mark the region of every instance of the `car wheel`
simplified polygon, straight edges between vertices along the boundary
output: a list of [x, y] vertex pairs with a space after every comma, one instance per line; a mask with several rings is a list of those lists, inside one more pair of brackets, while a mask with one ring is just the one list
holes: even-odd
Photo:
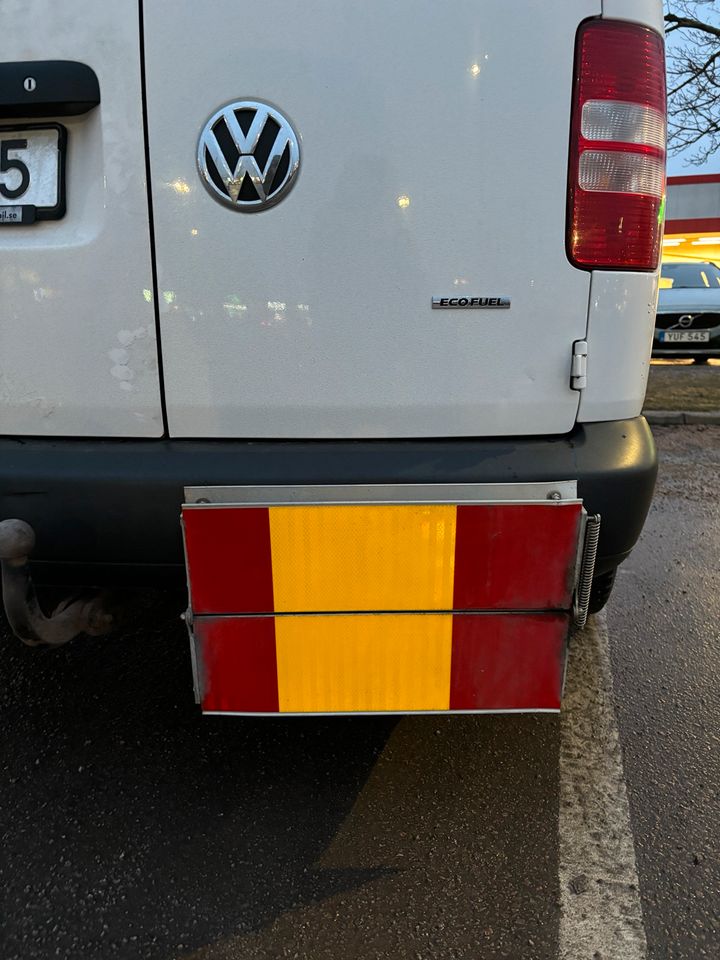
[[693, 360], [694, 364], [699, 365], [704, 365], [708, 363], [708, 358], [706, 357], [694, 357]]
[[594, 577], [592, 584], [589, 605], [589, 613], [593, 614], [597, 613], [604, 608], [610, 597], [616, 577], [616, 568]]

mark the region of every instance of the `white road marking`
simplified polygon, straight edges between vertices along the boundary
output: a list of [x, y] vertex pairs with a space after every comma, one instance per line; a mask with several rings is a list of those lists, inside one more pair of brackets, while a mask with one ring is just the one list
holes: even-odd
[[612, 704], [612, 686], [606, 621], [603, 616], [593, 618], [583, 632], [572, 641], [561, 722], [560, 762], [559, 869], [561, 908], [559, 943], [559, 960], [643, 960], [647, 955], [633, 839], [617, 724]]

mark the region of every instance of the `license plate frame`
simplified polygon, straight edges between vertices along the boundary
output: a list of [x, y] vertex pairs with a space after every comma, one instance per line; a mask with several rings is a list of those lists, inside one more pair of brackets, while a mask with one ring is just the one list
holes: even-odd
[[[61, 219], [66, 213], [66, 180], [67, 130], [62, 124], [52, 123], [8, 124], [0, 126], [0, 226], [28, 226], [40, 221]], [[45, 189], [37, 188], [38, 174], [45, 174], [39, 178], [45, 181]], [[16, 196], [12, 194], [22, 186], [26, 175], [28, 180], [23, 191]], [[41, 136], [49, 131], [54, 135], [49, 138]], [[16, 173], [20, 173], [20, 183], [16, 185]], [[17, 146], [18, 142], [26, 145]]]
[[708, 343], [710, 340], [710, 330], [667, 330], [660, 333], [660, 343]]

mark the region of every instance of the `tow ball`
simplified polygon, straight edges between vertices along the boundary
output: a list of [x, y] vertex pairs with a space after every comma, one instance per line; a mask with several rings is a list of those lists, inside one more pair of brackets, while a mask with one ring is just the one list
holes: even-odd
[[0, 563], [2, 570], [2, 590], [5, 613], [13, 632], [28, 646], [60, 646], [82, 633], [98, 636], [108, 633], [113, 626], [113, 616], [105, 607], [99, 594], [91, 596], [70, 596], [58, 604], [48, 617], [42, 611], [31, 576], [29, 563], [36, 539], [34, 529], [26, 522], [19, 519], [6, 519], [0, 523]]

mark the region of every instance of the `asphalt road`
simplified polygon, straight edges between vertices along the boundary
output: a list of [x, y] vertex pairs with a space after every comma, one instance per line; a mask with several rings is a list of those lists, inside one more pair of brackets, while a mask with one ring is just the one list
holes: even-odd
[[2, 638], [0, 785], [0, 957], [6, 960], [60, 957], [225, 960], [284, 957], [493, 960], [640, 960], [647, 947], [651, 960], [717, 957], [720, 940], [720, 696], [718, 692], [720, 623], [720, 510], [716, 491], [720, 465], [720, 428], [680, 427], [657, 430], [663, 467], [659, 490], [642, 543], [623, 569], [607, 619], [597, 618], [574, 644], [563, 716], [439, 717], [246, 720], [199, 717], [192, 699], [188, 645], [184, 629], [157, 597], [145, 596], [135, 612], [136, 626], [120, 638], [78, 641], [58, 651], [29, 650], [5, 634]]
[[661, 458], [661, 474], [655, 501], [639, 547], [622, 568], [618, 588], [608, 611], [617, 712], [621, 731], [650, 958], [720, 957], [720, 501], [716, 493], [720, 471], [720, 427], [654, 428]]

